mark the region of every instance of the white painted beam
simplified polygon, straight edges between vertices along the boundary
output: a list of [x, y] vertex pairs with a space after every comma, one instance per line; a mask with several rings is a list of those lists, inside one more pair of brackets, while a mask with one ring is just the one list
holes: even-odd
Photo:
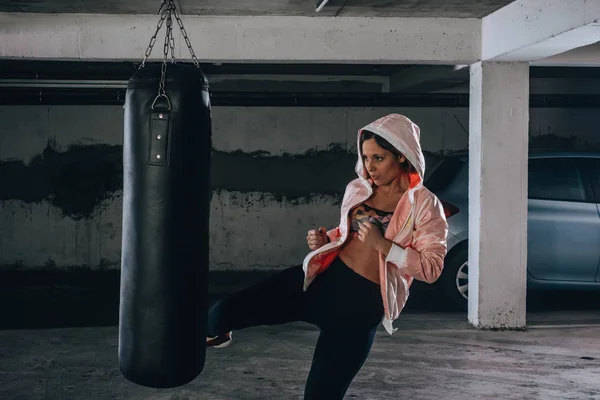
[[482, 60], [505, 61], [532, 61], [548, 57], [568, 51], [572, 49], [594, 43], [600, 40], [600, 0], [518, 0], [483, 18], [482, 23]]
[[533, 66], [557, 66], [586, 67], [600, 67], [600, 41], [593, 44], [576, 48], [569, 51], [535, 61], [530, 64]]
[[[396, 18], [368, 18], [358, 17], [326, 18], [284, 16], [276, 17], [231, 16], [219, 17], [183, 16], [183, 21], [197, 56], [202, 62], [347, 62], [468, 64], [478, 61], [481, 50], [481, 19]], [[0, 13], [0, 58], [74, 59], [85, 60], [138, 60], [142, 58], [158, 21], [157, 15], [50, 14], [18, 13]], [[180, 35], [179, 28], [175, 25], [176, 55], [179, 59], [190, 59], [189, 53]], [[163, 26], [152, 54], [153, 59], [161, 57], [164, 32]]]

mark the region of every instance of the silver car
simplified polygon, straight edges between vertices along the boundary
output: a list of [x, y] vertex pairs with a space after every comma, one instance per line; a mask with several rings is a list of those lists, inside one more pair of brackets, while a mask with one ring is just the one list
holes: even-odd
[[[529, 156], [528, 175], [528, 253], [527, 265], [528, 287], [539, 289], [600, 290], [600, 153], [556, 152], [531, 152]], [[442, 275], [436, 283], [442, 291], [444, 298], [454, 309], [467, 310], [468, 298], [468, 153], [460, 152], [440, 157], [429, 156], [427, 161], [430, 171], [425, 177], [425, 184], [442, 201], [449, 225], [448, 250]]]

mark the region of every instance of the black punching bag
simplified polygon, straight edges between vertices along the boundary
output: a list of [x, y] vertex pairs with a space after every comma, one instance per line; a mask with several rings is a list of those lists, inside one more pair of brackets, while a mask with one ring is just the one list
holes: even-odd
[[135, 73], [128, 82], [125, 104], [123, 156], [123, 215], [119, 329], [119, 364], [122, 375], [136, 384], [156, 388], [166, 388], [184, 385], [195, 379], [202, 372], [205, 362], [209, 248], [209, 218], [211, 191], [209, 179], [212, 141], [211, 110], [207, 79], [200, 69], [191, 65], [168, 63], [164, 84], [165, 95], [157, 97], [161, 76], [161, 65], [146, 65]]

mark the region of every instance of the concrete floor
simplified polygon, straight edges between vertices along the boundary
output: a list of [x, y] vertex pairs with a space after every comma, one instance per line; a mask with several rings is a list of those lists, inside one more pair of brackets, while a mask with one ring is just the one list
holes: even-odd
[[[403, 315], [397, 325], [399, 329], [392, 338], [380, 329], [371, 355], [349, 389], [346, 399], [357, 399], [590, 399], [600, 399], [600, 314], [588, 311], [540, 313], [530, 316], [530, 328], [523, 332], [477, 331], [464, 322], [464, 315], [449, 313], [411, 313]], [[13, 400], [61, 399], [129, 399], [133, 400], [186, 399], [301, 399], [318, 331], [308, 324], [295, 323], [276, 327], [259, 327], [236, 332], [234, 344], [227, 349], [208, 349], [204, 372], [188, 385], [179, 388], [158, 390], [138, 386], [126, 380], [119, 372], [117, 355], [118, 337], [117, 326], [0, 331], [0, 398]]]
[[[82, 275], [72, 274], [57, 275], [0, 274], [0, 400], [167, 400], [204, 399], [208, 400], [285, 399], [301, 399], [318, 333], [312, 326], [300, 323], [273, 327], [259, 327], [235, 332], [234, 345], [225, 349], [208, 349], [205, 368], [201, 375], [188, 385], [174, 389], [160, 390], [137, 386], [124, 378], [118, 369], [118, 274]], [[396, 326], [398, 330], [392, 337], [380, 328], [370, 357], [350, 387], [346, 399], [376, 400], [401, 399], [600, 399], [600, 295], [596, 293], [528, 293], [528, 330], [521, 332], [477, 331], [466, 322], [466, 315], [445, 311], [442, 300], [432, 290], [414, 291]], [[262, 279], [264, 275], [235, 275], [211, 276], [210, 294], [213, 299]]]

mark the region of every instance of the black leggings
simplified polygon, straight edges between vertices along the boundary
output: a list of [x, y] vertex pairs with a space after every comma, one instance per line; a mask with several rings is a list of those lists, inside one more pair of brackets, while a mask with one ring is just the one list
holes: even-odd
[[297, 321], [303, 321], [316, 325], [321, 331], [315, 350], [309, 375], [306, 383], [304, 399], [309, 400], [323, 399], [334, 400], [343, 398], [351, 382], [362, 366], [368, 356], [379, 324], [384, 314], [383, 305], [379, 285], [357, 274], [337, 258], [328, 269], [315, 278], [305, 293], [303, 289], [304, 273], [301, 266], [288, 268], [263, 281], [240, 292], [220, 300], [212, 306], [208, 316], [208, 332], [209, 336], [258, 325], [274, 325]]

